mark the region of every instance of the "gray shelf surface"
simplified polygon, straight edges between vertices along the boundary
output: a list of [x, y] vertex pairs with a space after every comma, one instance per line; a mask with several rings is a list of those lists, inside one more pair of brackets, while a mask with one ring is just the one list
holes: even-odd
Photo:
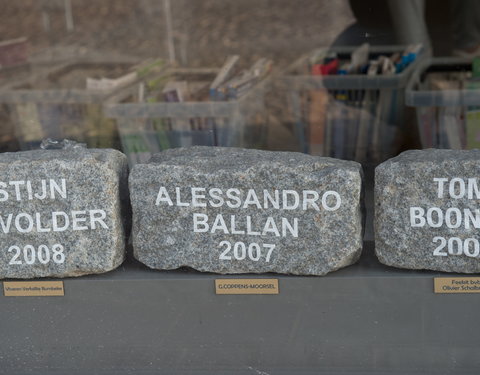
[[[476, 294], [433, 294], [433, 278], [439, 276], [448, 277], [456, 275], [436, 272], [399, 270], [381, 265], [374, 256], [373, 242], [366, 242], [363, 256], [357, 264], [322, 277], [304, 277], [272, 274], [250, 275], [221, 275], [200, 273], [191, 270], [161, 271], [150, 270], [131, 258], [116, 270], [106, 274], [64, 279], [65, 297], [0, 297], [0, 374], [254, 374], [478, 374], [480, 367], [479, 347], [480, 327], [477, 316], [480, 309], [480, 296]], [[215, 278], [279, 278], [280, 295], [215, 295], [214, 286]]]

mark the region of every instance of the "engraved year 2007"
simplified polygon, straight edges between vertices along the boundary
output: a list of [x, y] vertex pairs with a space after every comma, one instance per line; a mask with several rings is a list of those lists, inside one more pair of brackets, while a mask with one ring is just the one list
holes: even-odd
[[275, 244], [265, 244], [251, 243], [247, 245], [243, 242], [239, 241], [234, 243], [232, 247], [232, 242], [226, 241], [222, 241], [219, 243], [219, 247], [224, 247], [223, 251], [218, 258], [221, 260], [239, 260], [239, 261], [248, 259], [256, 262], [260, 260], [263, 256], [265, 258], [265, 262], [270, 262], [271, 257], [274, 250], [276, 246]]

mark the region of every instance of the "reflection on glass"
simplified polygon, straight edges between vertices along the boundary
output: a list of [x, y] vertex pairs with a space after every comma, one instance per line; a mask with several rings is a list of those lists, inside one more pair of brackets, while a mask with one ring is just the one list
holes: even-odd
[[[111, 147], [124, 150], [132, 164], [147, 160], [151, 154], [167, 148], [195, 145], [232, 146], [278, 150], [293, 150], [375, 164], [405, 149], [419, 147], [468, 148], [479, 147], [476, 59], [480, 46], [479, 2], [471, 0], [433, 3], [426, 1], [367, 1], [209, 0], [202, 1], [182, 0], [103, 1], [85, 0], [25, 0], [17, 2], [4, 2], [0, 7], [0, 152], [37, 148], [44, 138], [70, 138], [93, 147]], [[463, 57], [462, 61], [444, 59], [452, 54]], [[427, 60], [432, 54], [441, 59]]]

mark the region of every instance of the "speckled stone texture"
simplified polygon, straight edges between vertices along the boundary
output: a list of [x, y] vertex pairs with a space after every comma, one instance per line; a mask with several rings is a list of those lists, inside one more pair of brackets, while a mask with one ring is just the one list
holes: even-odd
[[0, 154], [0, 278], [66, 277], [106, 272], [118, 267], [124, 259], [125, 247], [125, 228], [123, 215], [128, 213], [127, 161], [125, 155], [115, 150], [78, 148], [69, 150], [42, 150]]
[[[359, 258], [362, 247], [363, 226], [362, 217], [362, 170], [358, 163], [287, 152], [273, 152], [232, 148], [194, 147], [170, 150], [154, 155], [149, 163], [134, 165], [129, 181], [133, 213], [133, 244], [135, 257], [149, 267], [166, 270], [186, 266], [202, 271], [221, 273], [258, 273], [271, 272], [304, 275], [322, 275], [354, 263]], [[299, 199], [296, 206], [296, 193]]]
[[[377, 256], [382, 263], [400, 268], [437, 270], [449, 272], [472, 273], [480, 272], [480, 263], [475, 244], [480, 238], [480, 230], [474, 226], [479, 208], [479, 200], [476, 196], [474, 184], [480, 185], [480, 151], [442, 150], [422, 150], [408, 151], [378, 166], [375, 172], [375, 243]], [[472, 216], [465, 216], [465, 210], [470, 211]], [[470, 184], [471, 199], [467, 196]], [[476, 225], [480, 227], [480, 215]], [[462, 194], [462, 184], [466, 188]]]

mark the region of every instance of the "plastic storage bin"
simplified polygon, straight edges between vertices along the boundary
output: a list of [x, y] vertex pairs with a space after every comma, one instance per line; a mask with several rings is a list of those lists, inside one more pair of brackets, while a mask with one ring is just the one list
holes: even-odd
[[[404, 90], [416, 64], [421, 58], [421, 54], [400, 73], [381, 75], [350, 74], [346, 75], [311, 75], [307, 68], [311, 57], [335, 52], [340, 62], [349, 61], [352, 53], [357, 47], [321, 48], [301, 58], [291, 65], [279, 80], [279, 89], [287, 94], [288, 116], [302, 152], [325, 156], [356, 160], [360, 162], [379, 162], [396, 153], [401, 141], [404, 119]], [[371, 60], [382, 55], [388, 56], [405, 51], [407, 46], [370, 46], [368, 58]]]
[[[2, 145], [0, 152], [11, 151], [17, 151], [19, 147], [16, 128], [12, 111], [12, 106], [0, 102], [0, 144]], [[52, 70], [54, 66], [45, 64], [39, 65], [35, 65], [28, 63], [12, 66], [0, 68], [0, 88], [10, 82], [15, 82], [22, 81], [33, 75], [40, 74], [44, 74]]]
[[438, 148], [465, 149], [480, 148], [480, 84], [471, 79], [472, 60], [458, 58], [431, 58], [421, 63], [412, 76], [408, 84], [406, 92], [406, 104], [415, 108], [418, 128], [421, 142], [423, 148]]
[[[123, 151], [128, 157], [130, 165], [147, 161], [152, 154], [168, 148], [186, 147], [196, 145], [232, 147], [245, 147], [260, 148], [265, 144], [267, 116], [264, 103], [264, 95], [268, 79], [259, 82], [246, 93], [237, 100], [223, 101], [200, 101], [140, 103], [131, 95], [115, 104], [109, 103], [104, 106], [106, 116], [115, 119], [119, 130]], [[188, 81], [193, 80], [198, 84], [204, 84], [206, 89], [214, 79], [218, 71], [217, 69], [171, 69], [166, 73], [175, 79]]]
[[115, 78], [129, 74], [136, 64], [129, 62], [87, 62], [71, 63], [41, 71], [35, 70], [29, 73], [26, 78], [17, 79], [11, 76], [5, 79], [0, 89], [0, 104], [7, 108], [9, 118], [15, 129], [15, 134], [22, 149], [37, 148], [43, 138], [66, 138], [86, 143], [91, 147], [118, 147], [118, 137], [115, 125], [113, 121], [104, 117], [102, 111], [103, 103], [118, 98], [118, 95], [125, 95], [125, 88], [133, 82], [132, 75], [125, 82], [121, 81], [104, 88], [86, 88], [86, 81], [88, 77], [96, 78], [103, 77]]

